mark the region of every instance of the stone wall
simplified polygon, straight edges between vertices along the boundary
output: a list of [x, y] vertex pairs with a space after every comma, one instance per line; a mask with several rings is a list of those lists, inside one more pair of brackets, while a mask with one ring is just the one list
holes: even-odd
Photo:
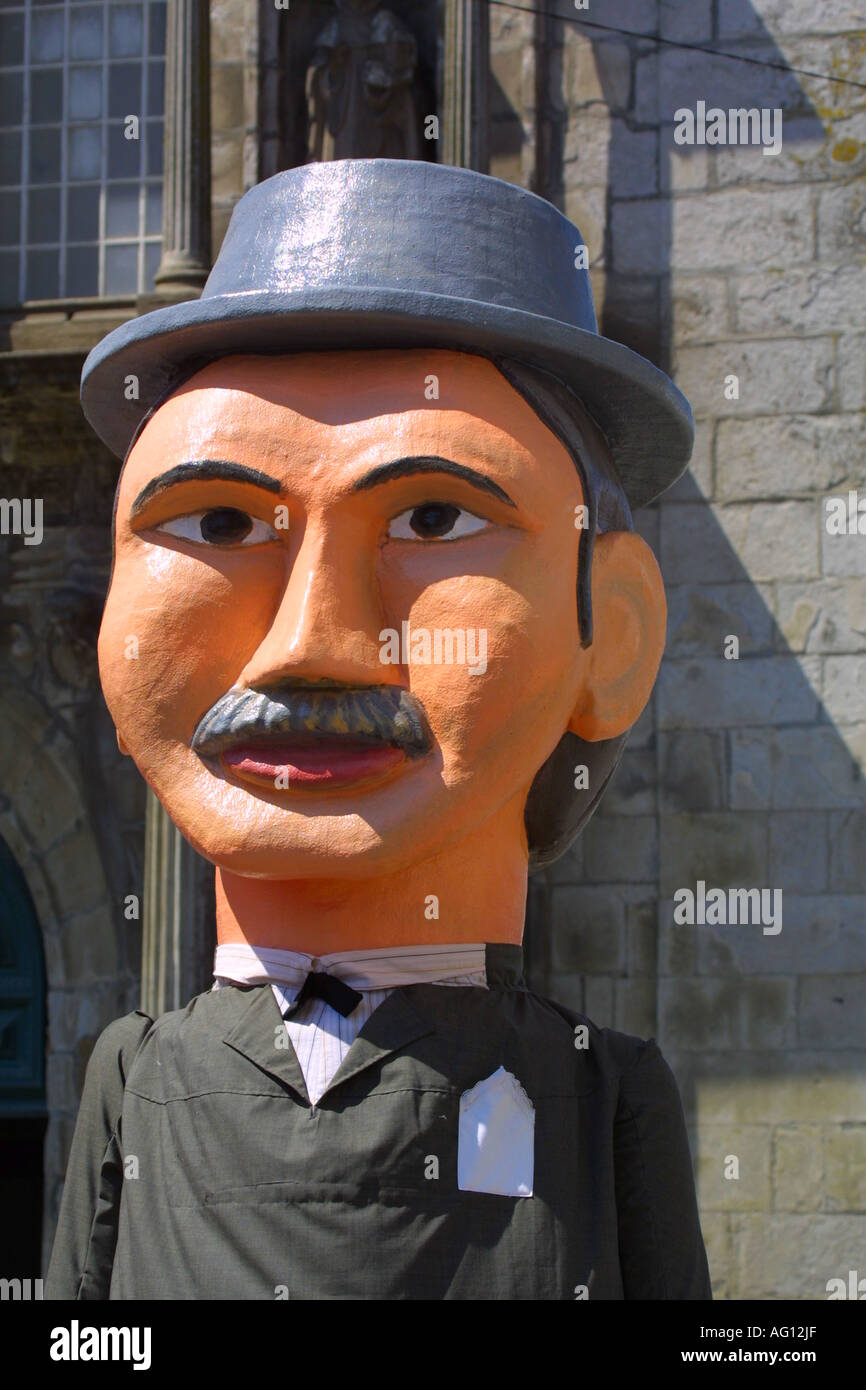
[[[857, 488], [864, 500], [864, 192], [866, 93], [837, 79], [866, 80], [866, 28], [860, 8], [843, 0], [690, 0], [690, 4], [611, 0], [585, 17], [634, 32], [629, 39], [567, 22], [547, 25], [544, 50], [527, 50], [530, 19], [494, 16], [494, 64], [531, 145], [546, 140], [546, 194], [577, 222], [590, 249], [604, 329], [672, 368], [699, 421], [692, 469], [663, 502], [638, 515], [638, 525], [661, 561], [670, 605], [667, 649], [653, 703], [636, 729], [614, 786], [575, 850], [532, 884], [531, 956], [537, 984], [600, 1023], [658, 1039], [680, 1082], [693, 1140], [703, 1221], [717, 1298], [825, 1298], [827, 1281], [862, 1267], [866, 1228], [866, 797], [862, 772], [866, 747], [866, 535], [828, 535], [825, 502]], [[674, 145], [674, 112], [702, 100], [710, 107], [778, 107], [784, 111], [782, 150]], [[709, 887], [782, 889], [783, 927], [674, 925], [674, 893], [700, 880]], [[773, 64], [740, 63], [653, 41], [654, 35]], [[724, 659], [730, 636], [739, 640], [739, 659]], [[526, 71], [529, 63], [546, 65], [543, 84]], [[738, 377], [738, 399], [725, 398], [729, 376]]]

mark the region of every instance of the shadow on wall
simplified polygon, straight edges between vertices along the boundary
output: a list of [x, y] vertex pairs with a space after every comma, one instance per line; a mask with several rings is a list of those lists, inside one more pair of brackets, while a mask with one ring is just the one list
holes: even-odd
[[[856, 1199], [857, 1139], [841, 1127], [861, 1119], [866, 1019], [866, 790], [859, 760], [863, 754], [862, 667], [866, 620], [852, 585], [863, 572], [863, 536], [828, 534], [824, 501], [857, 486], [856, 416], [842, 418], [830, 335], [838, 331], [832, 306], [810, 342], [765, 303], [812, 254], [796, 241], [800, 230], [812, 237], [812, 203], [798, 182], [849, 175], [796, 74], [587, 28], [610, 120], [604, 249], [604, 332], [672, 370], [700, 417], [694, 472], [636, 521], [660, 560], [669, 601], [668, 644], [652, 705], [637, 727], [603, 807], [569, 855], [530, 883], [526, 960], [533, 985], [605, 1024], [658, 1039], [677, 1076], [689, 1121], [699, 1126], [698, 1161], [701, 1208], [723, 1227], [729, 1212], [741, 1214], [740, 1249], [768, 1239], [761, 1221], [790, 1222], [790, 1260], [767, 1252], [762, 1296], [825, 1297], [824, 1250], [854, 1248], [857, 1226], [842, 1238]], [[779, 153], [674, 142], [674, 113], [753, 108], [783, 111], [784, 145]], [[783, 926], [674, 924], [674, 894], [714, 887], [780, 889]], [[565, 208], [568, 97], [562, 89], [561, 19], [541, 24], [549, 122], [536, 191]], [[683, 37], [784, 67], [784, 56], [747, 0], [716, 8], [715, 33]], [[748, 273], [755, 310], [727, 320], [731, 282]], [[600, 19], [634, 29], [639, 5], [609, 0]], [[792, 44], [799, 67], [828, 65], [829, 45]], [[724, 1158], [732, 1151], [749, 1155], [738, 1183], [723, 1180]], [[743, 400], [724, 398], [726, 373], [739, 373]], [[790, 1144], [799, 1145], [800, 1177], [784, 1167]], [[717, 1265], [724, 1297], [729, 1249]], [[739, 659], [724, 658], [731, 636], [738, 638]], [[569, 195], [569, 216], [580, 202], [580, 189]]]

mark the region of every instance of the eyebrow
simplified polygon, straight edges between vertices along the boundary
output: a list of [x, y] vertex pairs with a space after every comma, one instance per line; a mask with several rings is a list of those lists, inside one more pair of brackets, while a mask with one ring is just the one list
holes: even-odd
[[154, 496], [176, 485], [189, 481], [208, 481], [217, 480], [241, 482], [253, 485], [278, 494], [283, 490], [279, 481], [267, 474], [234, 462], [210, 459], [183, 462], [159, 475], [147, 483], [132, 503], [129, 516], [135, 517]]
[[[262, 488], [272, 493], [281, 494], [282, 487], [279, 481], [266, 473], [227, 460], [204, 459], [188, 461], [177, 465], [149, 481], [131, 504], [130, 517], [135, 518], [153, 497], [177, 485], [191, 481], [228, 481], [241, 482]], [[367, 490], [396, 479], [416, 475], [444, 472], [460, 478], [479, 490], [489, 493], [511, 507], [516, 508], [516, 503], [497, 483], [471, 467], [438, 456], [425, 455], [400, 458], [376, 467], [355, 482], [350, 490], [356, 492]]]
[[376, 467], [353, 484], [351, 492], [367, 490], [394, 479], [420, 474], [447, 473], [462, 479], [477, 489], [491, 494], [509, 506], [516, 508], [516, 503], [499, 485], [485, 475], [465, 465], [437, 456], [424, 455], [401, 458]]

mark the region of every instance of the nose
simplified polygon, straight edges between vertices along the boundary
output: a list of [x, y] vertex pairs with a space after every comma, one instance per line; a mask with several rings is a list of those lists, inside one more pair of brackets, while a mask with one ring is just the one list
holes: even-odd
[[387, 669], [380, 660], [378, 634], [384, 625], [375, 573], [375, 549], [366, 538], [349, 527], [337, 528], [308, 519], [276, 612], [268, 632], [241, 673], [239, 684], [252, 687], [298, 678], [310, 681], [328, 679], [347, 685], [371, 685], [388, 683], [384, 678]]

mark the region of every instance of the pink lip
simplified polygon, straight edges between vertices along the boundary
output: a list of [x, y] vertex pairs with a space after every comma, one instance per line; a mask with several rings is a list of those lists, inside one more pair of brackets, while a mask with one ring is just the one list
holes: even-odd
[[305, 742], [239, 745], [222, 751], [221, 761], [235, 773], [244, 778], [273, 787], [281, 775], [286, 789], [344, 785], [381, 775], [404, 759], [405, 755], [401, 749], [390, 745], [367, 745], [342, 738]]

